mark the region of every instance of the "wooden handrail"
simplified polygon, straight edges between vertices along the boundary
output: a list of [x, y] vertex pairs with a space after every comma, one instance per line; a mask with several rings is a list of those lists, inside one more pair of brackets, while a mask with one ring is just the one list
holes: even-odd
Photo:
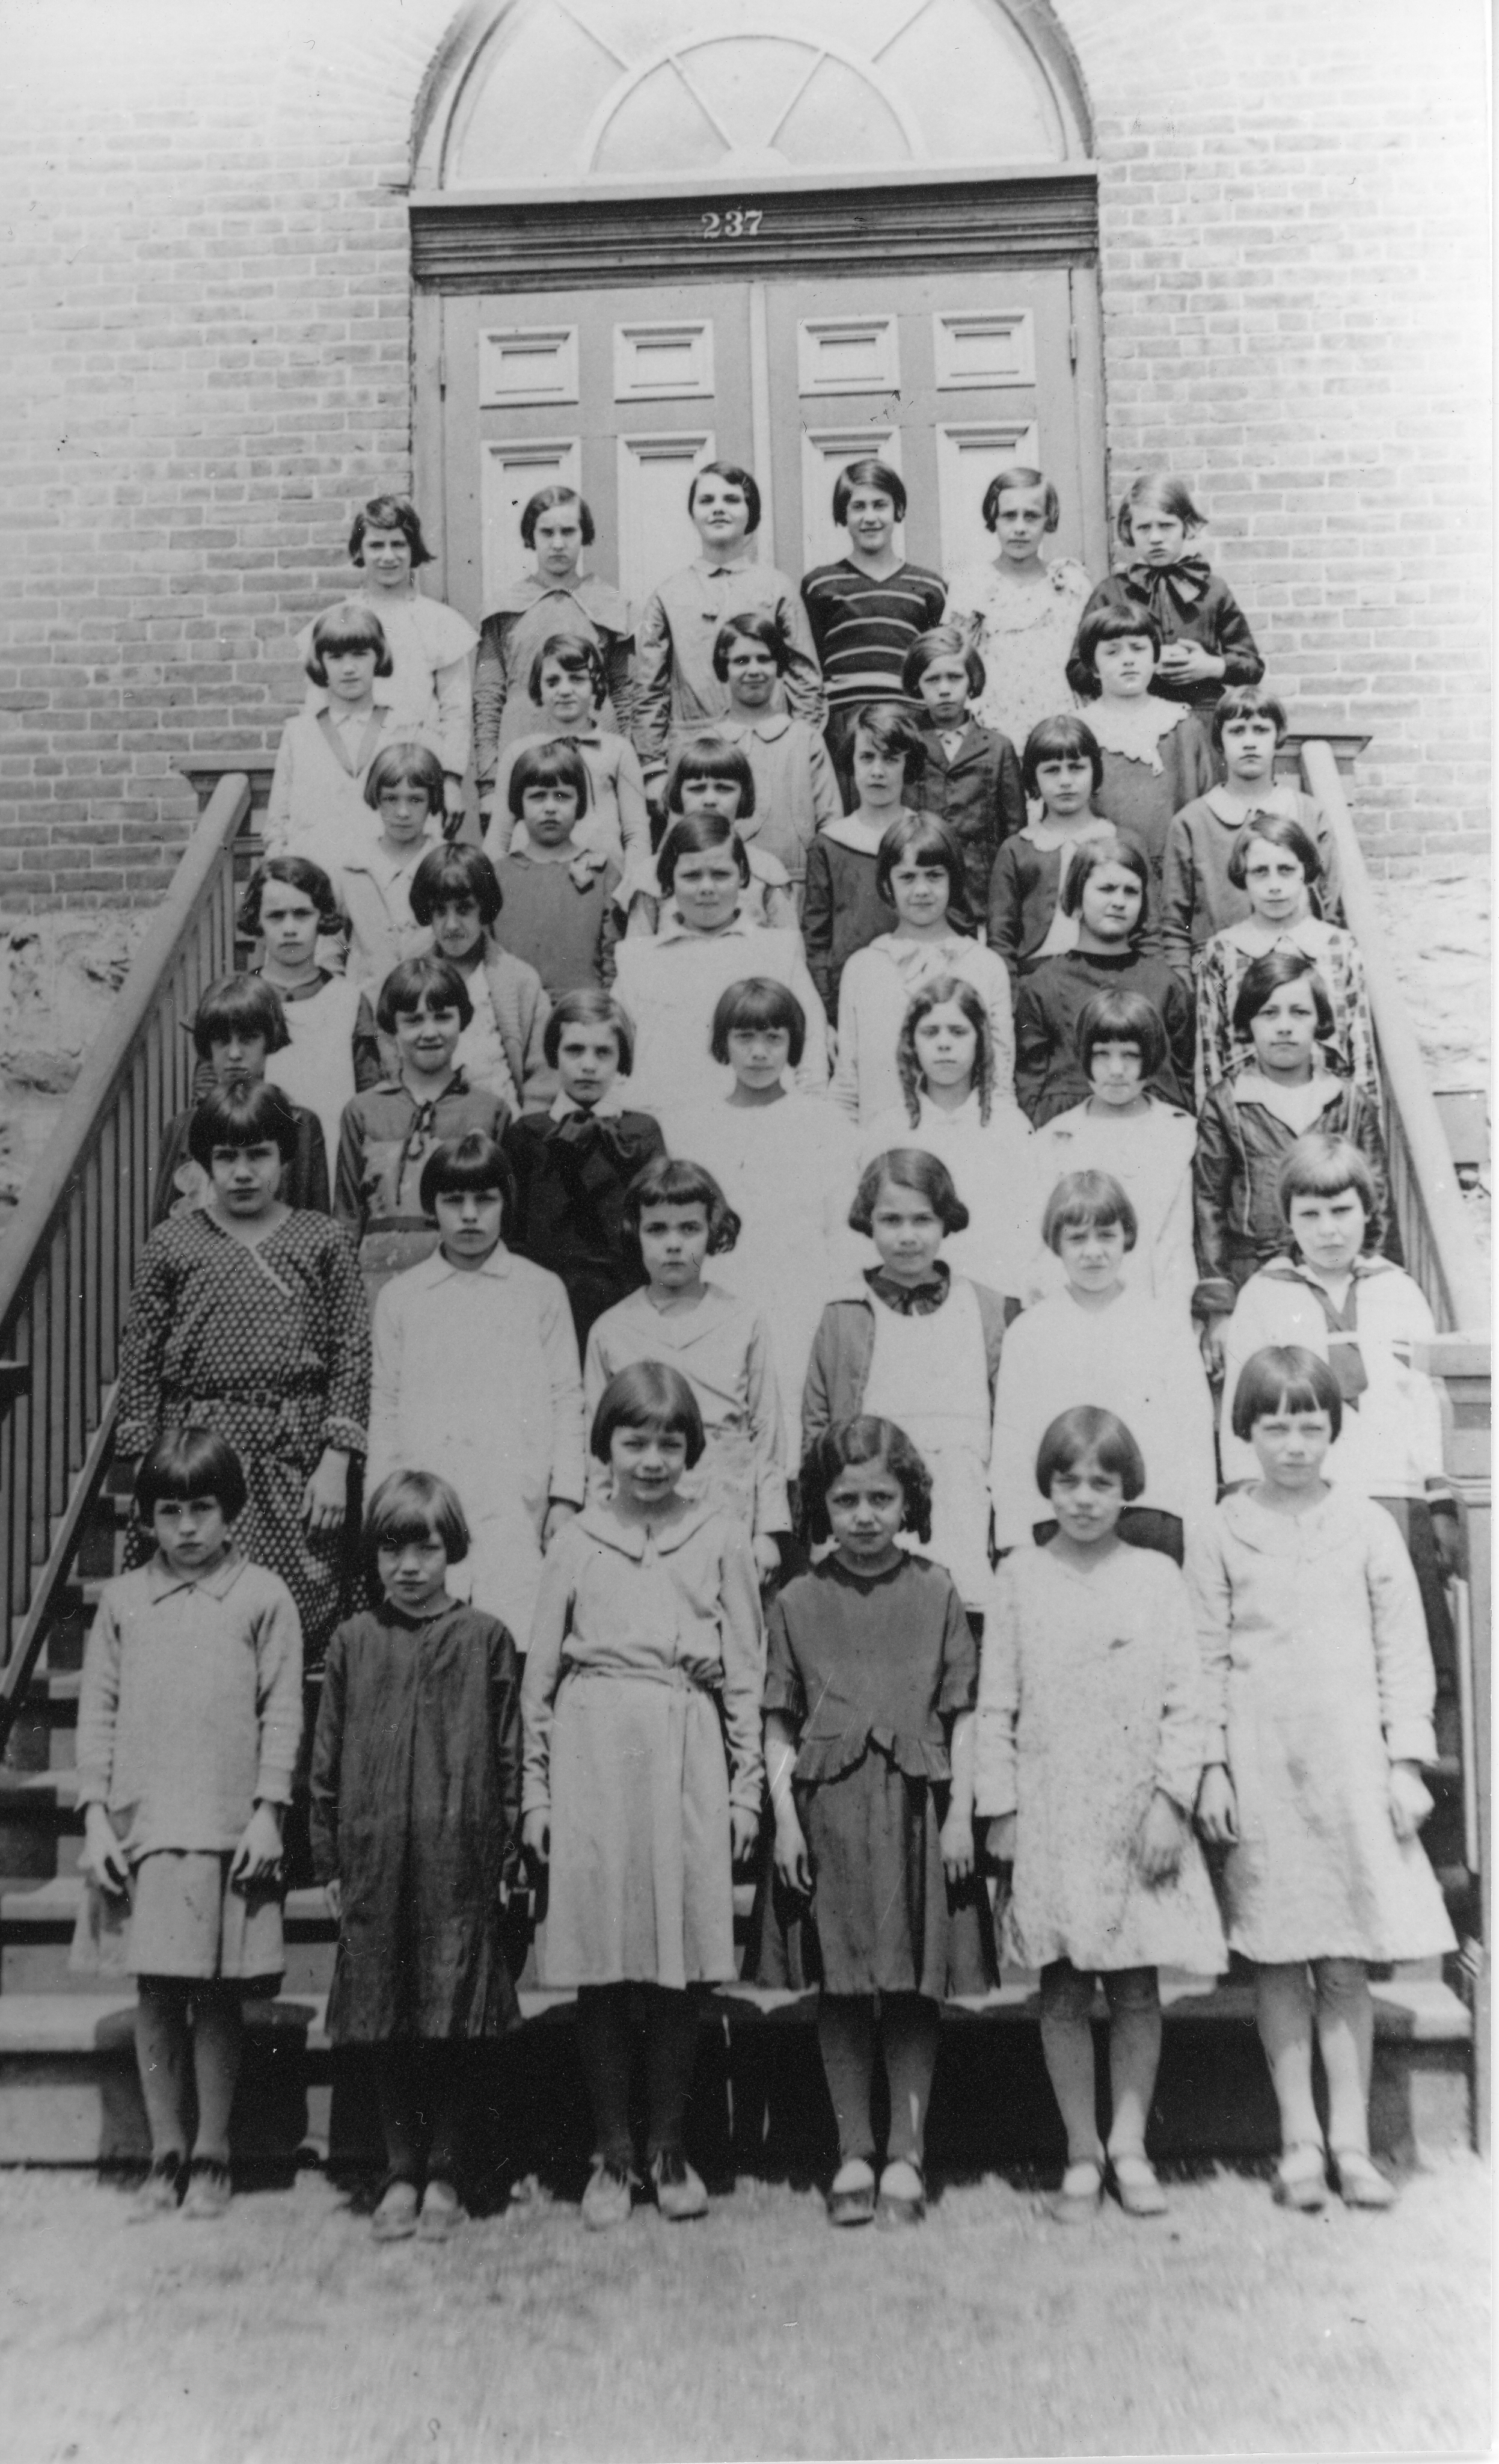
[[1455, 1166], [1426, 1076], [1424, 1064], [1389, 951], [1334, 754], [1326, 741], [1312, 740], [1302, 745], [1301, 765], [1306, 789], [1323, 810], [1336, 843], [1347, 924], [1357, 939], [1364, 965], [1385, 1093], [1387, 1142], [1410, 1270], [1425, 1287], [1439, 1325], [1478, 1334], [1489, 1328], [1489, 1281], [1459, 1191]]

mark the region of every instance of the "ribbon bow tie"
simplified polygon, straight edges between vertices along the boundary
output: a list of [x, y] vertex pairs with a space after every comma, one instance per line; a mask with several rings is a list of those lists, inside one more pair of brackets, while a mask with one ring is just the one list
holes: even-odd
[[1192, 554], [1165, 565], [1135, 564], [1128, 568], [1124, 581], [1129, 597], [1148, 607], [1160, 623], [1167, 609], [1180, 619], [1189, 618], [1205, 594], [1211, 579], [1211, 566], [1205, 558]]

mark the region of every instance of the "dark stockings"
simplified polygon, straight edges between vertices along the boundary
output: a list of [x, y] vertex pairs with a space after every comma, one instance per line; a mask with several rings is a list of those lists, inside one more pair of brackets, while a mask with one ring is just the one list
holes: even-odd
[[596, 2153], [625, 2171], [634, 2165], [629, 2115], [632, 1993], [644, 1994], [647, 2013], [648, 2163], [661, 2152], [680, 2153], [696, 2054], [700, 1998], [696, 1991], [624, 1984], [579, 1989], [576, 2016], [577, 2044], [593, 2112]]
[[870, 2108], [877, 2032], [886, 2070], [891, 2113], [888, 2160], [923, 2165], [925, 2124], [937, 2049], [939, 2015], [937, 2004], [915, 1992], [863, 1996], [831, 1995], [824, 1991], [819, 2005], [818, 2027], [820, 2048], [837, 2122], [841, 2162], [872, 2159], [875, 2147]]

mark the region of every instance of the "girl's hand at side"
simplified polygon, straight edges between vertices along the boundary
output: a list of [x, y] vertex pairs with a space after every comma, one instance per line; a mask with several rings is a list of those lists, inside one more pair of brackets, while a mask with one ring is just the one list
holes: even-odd
[[753, 1856], [760, 1834], [760, 1817], [757, 1812], [734, 1804], [730, 1810], [731, 1831], [731, 1862], [736, 1868], [745, 1865]]
[[277, 1807], [266, 1801], [256, 1805], [233, 1856], [230, 1870], [230, 1886], [244, 1889], [271, 1881], [279, 1872], [282, 1850], [281, 1814]]
[[1184, 1818], [1175, 1802], [1159, 1788], [1155, 1792], [1142, 1823], [1137, 1847], [1138, 1861], [1143, 1880], [1152, 1884], [1169, 1880], [1179, 1871], [1184, 1845]]
[[1418, 1766], [1410, 1762], [1395, 1762], [1389, 1767], [1388, 1798], [1392, 1822], [1397, 1837], [1402, 1841], [1414, 1839], [1432, 1810], [1434, 1801], [1421, 1775]]
[[1236, 1796], [1227, 1771], [1223, 1765], [1213, 1765], [1204, 1771], [1198, 1794], [1196, 1817], [1203, 1837], [1214, 1845], [1233, 1845], [1238, 1839]]
[[325, 1449], [304, 1487], [300, 1509], [301, 1517], [310, 1532], [339, 1530], [346, 1518], [348, 1456], [346, 1451], [330, 1447]]
[[342, 1881], [335, 1877], [325, 1883], [323, 1887], [324, 1900], [329, 1913], [337, 1923], [342, 1920]]
[[945, 1877], [949, 1885], [955, 1886], [970, 1879], [975, 1869], [975, 1845], [972, 1820], [963, 1810], [953, 1808], [940, 1829], [939, 1841]]
[[753, 1539], [752, 1548], [762, 1589], [779, 1576], [781, 1570], [781, 1552], [776, 1540], [768, 1534], [759, 1534]]
[[85, 1812], [85, 1844], [80, 1861], [83, 1872], [106, 1896], [121, 1897], [128, 1892], [129, 1863], [103, 1805], [91, 1804]]
[[1224, 1346], [1223, 1330], [1227, 1320], [1222, 1316], [1208, 1316], [1201, 1325], [1199, 1337], [1201, 1353], [1205, 1371], [1211, 1382], [1221, 1383], [1224, 1373]]
[[775, 1833], [774, 1859], [775, 1871], [783, 1887], [797, 1897], [805, 1899], [810, 1897], [813, 1885], [811, 1866], [805, 1840], [794, 1810], [788, 1806], [784, 1813], [778, 1815]]
[[550, 1838], [550, 1818], [548, 1811], [535, 1810], [523, 1816], [521, 1834], [522, 1846], [527, 1857], [542, 1866], [549, 1861]]
[[463, 778], [455, 774], [447, 773], [444, 779], [444, 801], [446, 820], [443, 834], [446, 839], [451, 839], [455, 831], [446, 824], [461, 824], [465, 809]]
[[1434, 1508], [1431, 1517], [1431, 1525], [1439, 1571], [1444, 1581], [1464, 1578], [1466, 1570], [1461, 1518], [1455, 1509], [1444, 1504]]

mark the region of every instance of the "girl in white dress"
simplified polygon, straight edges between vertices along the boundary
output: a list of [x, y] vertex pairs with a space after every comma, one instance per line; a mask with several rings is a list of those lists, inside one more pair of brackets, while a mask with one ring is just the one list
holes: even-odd
[[1198, 1818], [1205, 1838], [1227, 1850], [1222, 1876], [1230, 1947], [1256, 1964], [1257, 2017], [1280, 2113], [1283, 2149], [1273, 2189], [1278, 2204], [1312, 2211], [1326, 2203], [1326, 2153], [1312, 2089], [1312, 2019], [1327, 2083], [1330, 2148], [1345, 2204], [1385, 2208], [1395, 2191], [1369, 2157], [1368, 2113], [1374, 2035], [1368, 1964], [1435, 1957], [1457, 1947], [1437, 1882], [1416, 1835], [1433, 1806], [1421, 1769], [1434, 1760], [1433, 1674], [1415, 1574], [1392, 1519], [1371, 1501], [1320, 1476], [1342, 1423], [1343, 1399], [1330, 1365], [1301, 1346], [1265, 1348], [1245, 1364], [1233, 1397], [1233, 1428], [1258, 1458], [1259, 1482], [1228, 1495], [1194, 1540], [1188, 1566], [1207, 1689], [1207, 1730]]
[[371, 833], [364, 790], [372, 762], [384, 746], [417, 735], [415, 725], [399, 719], [391, 699], [391, 655], [379, 617], [361, 601], [350, 600], [322, 614], [309, 630], [305, 666], [310, 682], [307, 705], [284, 724], [275, 762], [265, 822], [265, 845], [272, 854], [298, 852], [330, 866], [347, 844], [361, 845]]
[[886, 831], [875, 870], [878, 894], [896, 913], [896, 925], [848, 958], [840, 984], [834, 1096], [861, 1125], [900, 1103], [902, 1089], [897, 1053], [901, 1026], [914, 993], [938, 977], [959, 977], [974, 984], [985, 1003], [994, 1049], [994, 1092], [1002, 1102], [1013, 1100], [1014, 1046], [1010, 980], [1003, 960], [954, 923], [951, 909], [963, 913], [967, 892], [963, 852], [953, 831], [930, 814], [905, 814]]
[[985, 528], [996, 538], [999, 553], [993, 561], [962, 568], [951, 578], [945, 620], [963, 628], [983, 660], [987, 681], [974, 707], [980, 721], [1022, 745], [1039, 720], [1076, 707], [1067, 676], [1067, 661], [1091, 585], [1086, 570], [1071, 559], [1042, 560], [1042, 542], [1059, 527], [1060, 506], [1056, 489], [1040, 470], [1014, 464], [998, 473], [986, 491], [981, 510]]
[[1018, 1551], [1001, 1569], [981, 1662], [978, 1712], [976, 1814], [998, 1821], [989, 1853], [1015, 1869], [1004, 1931], [1010, 1956], [1041, 1973], [1041, 2043], [1068, 2136], [1068, 2168], [1051, 2212], [1064, 2223], [1088, 2221], [1102, 2199], [1106, 2155], [1098, 2143], [1091, 2013], [1095, 1980], [1101, 1973], [1110, 2009], [1111, 2126], [1106, 2159], [1120, 2204], [1131, 2215], [1158, 2215], [1167, 2205], [1144, 2146], [1160, 2050], [1159, 1965], [1215, 1976], [1227, 1963], [1209, 1879], [1190, 1826], [1202, 1761], [1201, 1686], [1188, 1593], [1177, 1567], [1157, 1551], [1126, 1546], [1117, 1528], [1127, 1503], [1142, 1493], [1146, 1471], [1131, 1430], [1113, 1412], [1082, 1405], [1063, 1413], [1044, 1431], [1033, 1474], [1056, 1519], [1056, 1535], [1041, 1549]]
[[290, 1042], [269, 1057], [265, 1075], [297, 1104], [316, 1112], [323, 1128], [331, 1175], [335, 1165], [343, 1108], [355, 1093], [376, 1083], [382, 1074], [378, 1034], [369, 999], [357, 983], [319, 963], [320, 938], [334, 939], [342, 926], [330, 876], [319, 866], [298, 855], [270, 858], [253, 874], [236, 920], [241, 933], [263, 945], [256, 972], [279, 996]]

